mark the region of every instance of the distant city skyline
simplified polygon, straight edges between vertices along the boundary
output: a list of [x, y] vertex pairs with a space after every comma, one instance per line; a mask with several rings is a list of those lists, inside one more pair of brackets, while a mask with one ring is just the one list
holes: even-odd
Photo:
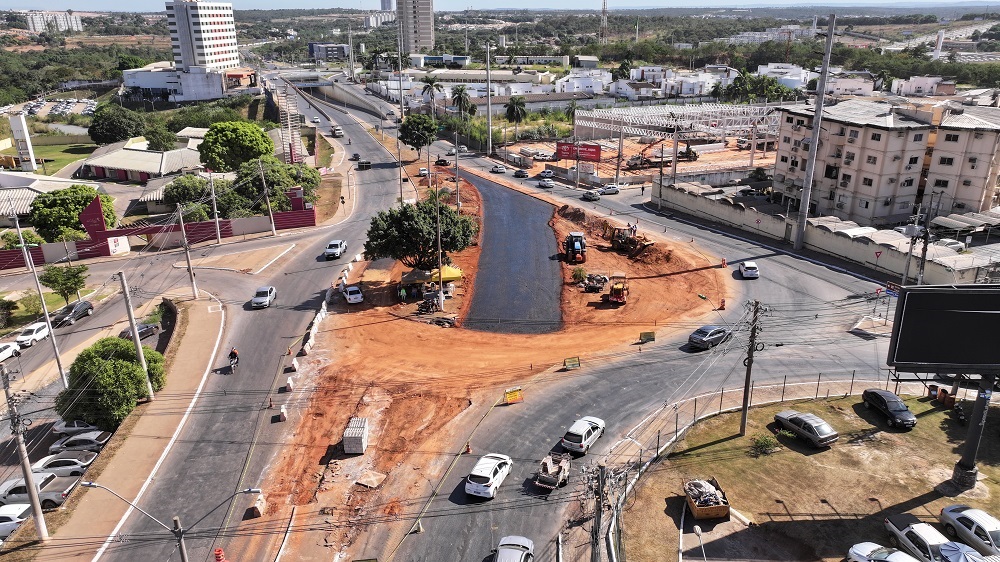
[[[135, 0], [128, 3], [128, 10], [123, 10], [121, 0], [61, 0], [57, 2], [22, 0], [0, 0], [0, 10], [38, 10], [63, 11], [70, 9], [81, 12], [98, 11], [161, 12], [165, 10], [165, 2], [161, 0]], [[797, 6], [815, 6], [827, 9], [835, 5], [837, 10], [853, 7], [865, 7], [884, 6], [885, 2], [876, 0], [754, 0], [747, 2], [735, 2], [731, 0], [703, 0], [698, 6], [706, 8], [751, 8]], [[281, 3], [280, 8], [293, 9], [343, 8], [375, 11], [381, 8], [381, 0], [343, 0], [335, 2], [328, 0], [291, 0]], [[664, 6], [662, 0], [610, 0], [609, 10], [622, 9], [680, 7], [676, 6]], [[545, 7], [549, 9], [587, 9], [600, 10], [601, 0], [590, 0], [582, 4], [574, 0], [550, 0]], [[258, 9], [265, 10], [278, 8], [272, 0], [234, 0], [235, 10]], [[435, 0], [435, 11], [455, 11], [465, 9], [474, 4], [469, 0]], [[491, 8], [541, 9], [536, 0], [503, 0]], [[892, 8], [921, 7], [941, 7], [941, 3], [935, 0], [911, 0], [892, 4]], [[951, 3], [950, 8], [987, 6], [991, 2], [985, 0]], [[994, 0], [993, 4], [1000, 7], [1000, 2]]]

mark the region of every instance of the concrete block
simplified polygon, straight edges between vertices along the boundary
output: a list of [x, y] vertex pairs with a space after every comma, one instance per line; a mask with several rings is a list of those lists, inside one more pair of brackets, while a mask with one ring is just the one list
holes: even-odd
[[362, 254], [356, 254], [353, 260], [355, 262], [359, 262], [363, 260], [363, 258]]
[[287, 419], [287, 410], [285, 405], [280, 406], [279, 417], [279, 421], [283, 422], [288, 420]]
[[368, 444], [368, 422], [367, 418], [352, 417], [343, 435], [343, 444], [344, 452], [348, 454], [364, 454]]
[[266, 502], [264, 494], [259, 494], [249, 509], [250, 517], [255, 518], [260, 518], [265, 514], [266, 510]]
[[285, 388], [286, 392], [291, 392], [293, 389], [293, 381], [292, 377], [288, 377], [286, 381], [286, 383]]
[[295, 373], [299, 371], [299, 366], [296, 358], [293, 358], [291, 365], [292, 369]]

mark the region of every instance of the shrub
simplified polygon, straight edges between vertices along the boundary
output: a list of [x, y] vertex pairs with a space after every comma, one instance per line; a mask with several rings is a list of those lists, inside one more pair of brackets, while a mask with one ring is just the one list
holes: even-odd
[[579, 266], [572, 270], [572, 277], [575, 283], [579, 283], [585, 281], [587, 277], [587, 273], [585, 267]]
[[768, 433], [759, 433], [752, 437], [752, 444], [750, 452], [752, 456], [757, 457], [764, 455], [768, 455], [778, 450], [779, 444], [775, 436]]

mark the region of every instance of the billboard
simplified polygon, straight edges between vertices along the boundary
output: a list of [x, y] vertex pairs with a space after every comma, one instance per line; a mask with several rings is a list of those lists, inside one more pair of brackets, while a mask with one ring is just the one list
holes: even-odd
[[1000, 373], [1000, 346], [996, 346], [994, 334], [996, 322], [1000, 314], [1000, 285], [977, 285], [922, 286], [901, 287], [888, 353], [887, 364], [896, 368], [897, 372], [987, 374]]
[[574, 160], [578, 158], [582, 161], [600, 162], [601, 154], [601, 146], [597, 144], [577, 144], [569, 142], [557, 142], [557, 148], [556, 155], [561, 160], [565, 159]]

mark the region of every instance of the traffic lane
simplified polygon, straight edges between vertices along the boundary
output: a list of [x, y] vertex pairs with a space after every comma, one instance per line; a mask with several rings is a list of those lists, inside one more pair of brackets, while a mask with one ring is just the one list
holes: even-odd
[[548, 223], [553, 211], [550, 204], [521, 194], [474, 175], [459, 174], [478, 188], [483, 201], [483, 228], [481, 250], [472, 302], [463, 323], [466, 328], [492, 332], [533, 334], [554, 332], [562, 327], [560, 300], [562, 287], [561, 266], [552, 230]]

